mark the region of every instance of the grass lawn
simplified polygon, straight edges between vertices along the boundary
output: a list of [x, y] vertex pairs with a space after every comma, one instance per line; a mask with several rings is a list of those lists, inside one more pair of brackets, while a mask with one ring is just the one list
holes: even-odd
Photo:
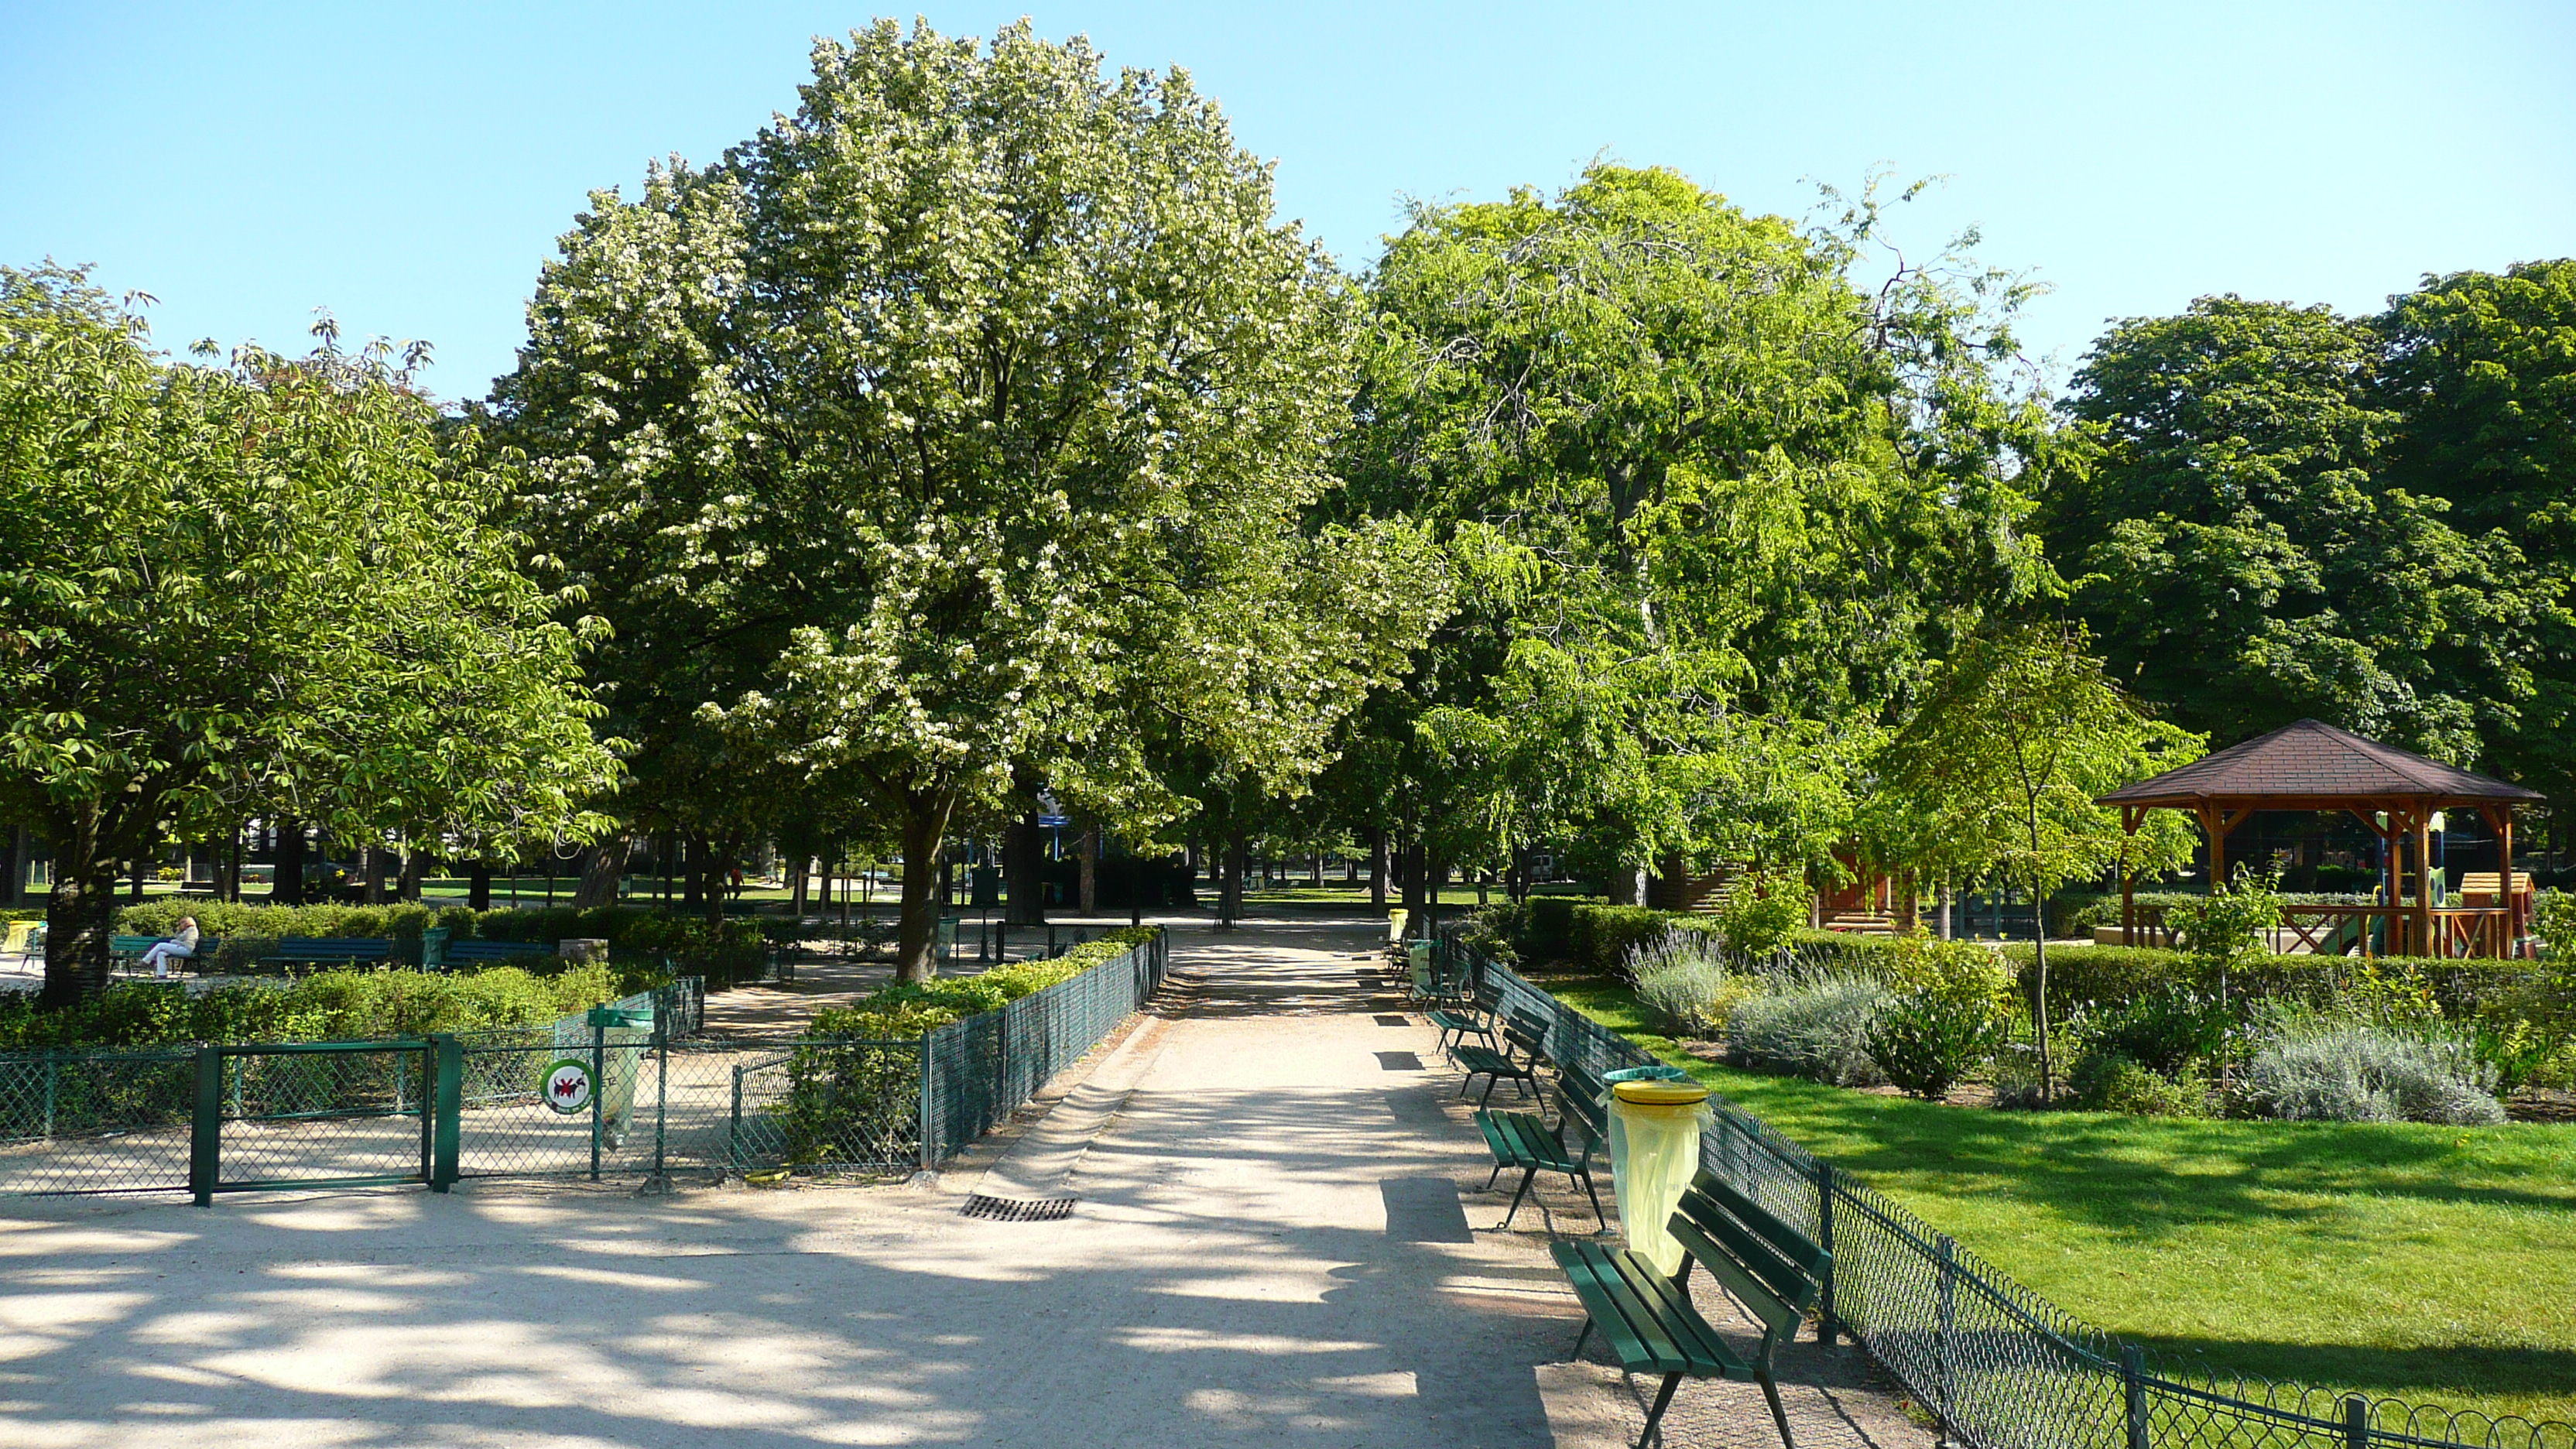
[[2526, 1124], [2469, 1129], [2417, 1125], [2186, 1121], [2075, 1112], [2028, 1113], [1949, 1107], [1735, 1070], [1687, 1056], [1649, 1029], [1627, 988], [1594, 978], [1547, 981], [1558, 996], [1679, 1065], [1818, 1154], [1852, 1171], [2079, 1318], [2161, 1349], [2202, 1356], [2217, 1369], [2533, 1418], [2576, 1421], [2576, 1126]]

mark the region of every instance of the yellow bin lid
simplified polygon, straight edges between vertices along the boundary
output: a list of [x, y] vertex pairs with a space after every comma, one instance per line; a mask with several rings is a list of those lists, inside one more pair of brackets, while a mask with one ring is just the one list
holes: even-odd
[[1617, 1082], [1612, 1085], [1613, 1094], [1621, 1101], [1641, 1105], [1680, 1105], [1695, 1104], [1705, 1101], [1710, 1091], [1699, 1083], [1647, 1080]]

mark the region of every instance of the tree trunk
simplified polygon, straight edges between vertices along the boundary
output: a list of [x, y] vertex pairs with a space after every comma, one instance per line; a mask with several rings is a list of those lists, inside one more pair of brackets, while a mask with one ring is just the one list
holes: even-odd
[[468, 886], [468, 909], [478, 912], [490, 911], [492, 869], [488, 862], [478, 860], [469, 864], [466, 871]]
[[682, 897], [680, 904], [683, 910], [695, 910], [704, 906], [700, 868], [704, 851], [700, 840], [694, 836], [686, 837], [684, 842], [676, 835], [673, 842], [683, 852], [679, 864], [679, 872]]
[[1047, 921], [1042, 845], [1043, 835], [1035, 807], [1031, 807], [1025, 814], [1005, 827], [1003, 846], [1006, 899], [1005, 922], [1012, 925], [1043, 925]]
[[27, 878], [29, 874], [30, 832], [28, 825], [22, 823], [15, 825], [7, 856], [7, 870], [5, 879], [0, 879], [0, 906], [23, 907]]
[[402, 901], [416, 903], [421, 899], [423, 878], [427, 861], [426, 853], [407, 841], [401, 859], [401, 867], [397, 894]]
[[300, 905], [304, 903], [304, 876], [306, 857], [305, 829], [302, 822], [290, 819], [277, 822], [272, 827], [275, 838], [270, 899], [271, 904]]
[[1919, 925], [1919, 907], [1916, 872], [1911, 869], [1898, 871], [1896, 879], [1897, 896], [1894, 905], [1895, 924], [1900, 934], [1912, 934]]
[[48, 925], [44, 983], [39, 1004], [49, 1009], [67, 1007], [106, 987], [110, 969], [110, 945], [115, 907], [117, 864], [114, 848], [103, 841], [95, 812], [85, 816], [51, 822], [50, 836], [54, 844], [52, 882], [46, 917]]
[[146, 894], [145, 884], [147, 865], [145, 860], [139, 855], [133, 860], [130, 881], [130, 901], [138, 904], [144, 901]]
[[953, 803], [946, 794], [909, 797], [902, 824], [904, 870], [896, 971], [898, 981], [928, 981], [938, 970], [935, 954], [937, 928], [945, 903], [936, 892], [940, 874], [928, 865], [940, 859], [945, 827]]
[[1623, 906], [1642, 906], [1646, 900], [1649, 876], [1643, 866], [1631, 867], [1614, 866], [1607, 883], [1608, 904]]
[[806, 914], [811, 880], [812, 857], [798, 856], [793, 863], [794, 876], [791, 885], [791, 898], [790, 915], [800, 922]]
[[1101, 833], [1096, 825], [1083, 830], [1079, 838], [1079, 912], [1085, 918], [1097, 913], [1098, 871], [1101, 849]]
[[1370, 874], [1371, 902], [1373, 910], [1384, 911], [1388, 903], [1389, 850], [1386, 830], [1374, 826], [1369, 832], [1371, 855]]
[[584, 848], [580, 858], [581, 882], [577, 889], [573, 904], [578, 908], [593, 909], [617, 905], [619, 886], [629, 850], [630, 837], [621, 832], [612, 834], [593, 845]]
[[383, 883], [384, 868], [381, 845], [371, 842], [361, 847], [358, 861], [361, 873], [361, 901], [371, 906], [384, 904]]
[[1250, 866], [1248, 836], [1236, 832], [1222, 843], [1219, 865], [1221, 873], [1219, 914], [1222, 921], [1230, 925], [1239, 919], [1242, 913], [1246, 882]]

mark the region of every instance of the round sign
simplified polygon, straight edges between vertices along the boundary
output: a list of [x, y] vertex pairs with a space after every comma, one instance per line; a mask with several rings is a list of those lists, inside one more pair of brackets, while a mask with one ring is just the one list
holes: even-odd
[[593, 1084], [590, 1064], [580, 1059], [566, 1058], [553, 1063], [546, 1074], [544, 1092], [547, 1104], [559, 1113], [569, 1115], [587, 1110], [592, 1102]]

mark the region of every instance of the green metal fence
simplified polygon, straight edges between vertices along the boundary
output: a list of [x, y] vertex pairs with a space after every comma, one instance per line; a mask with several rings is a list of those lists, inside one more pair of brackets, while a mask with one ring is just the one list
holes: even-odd
[[737, 1173], [777, 1168], [806, 1172], [893, 1174], [934, 1167], [1024, 1103], [1049, 1077], [1086, 1054], [1160, 988], [1168, 955], [1160, 937], [1111, 961], [998, 1009], [907, 1039], [703, 1040], [703, 985], [692, 978], [545, 1025], [391, 1041], [234, 1045], [141, 1052], [46, 1052], [0, 1056], [0, 1194], [189, 1191], [200, 1203], [232, 1190], [419, 1182], [438, 1190], [467, 1178], [656, 1176], [674, 1172]]
[[938, 1028], [924, 1039], [922, 1166], [930, 1168], [989, 1130], [1032, 1097], [1042, 1083], [1086, 1054], [1160, 990], [1168, 967], [1168, 939], [1159, 932], [1154, 939], [1079, 975], [993, 1010]]
[[[1721, 1096], [1711, 1097], [1714, 1122], [1701, 1141], [1701, 1162], [1834, 1254], [1824, 1295], [1818, 1336], [1852, 1338], [1958, 1441], [1991, 1449], [2178, 1449], [2223, 1446], [2288, 1449], [2576, 1449], [2576, 1426], [2511, 1419], [2232, 1376], [2202, 1366], [2168, 1362], [2075, 1319], [1891, 1200], [1802, 1148]], [[1445, 938], [1438, 943], [1444, 971], [1476, 973], [1499, 993], [1503, 1007], [1547, 1019], [1544, 1049], [1551, 1060], [1600, 1072], [1653, 1063], [1646, 1052], [1511, 971]]]

